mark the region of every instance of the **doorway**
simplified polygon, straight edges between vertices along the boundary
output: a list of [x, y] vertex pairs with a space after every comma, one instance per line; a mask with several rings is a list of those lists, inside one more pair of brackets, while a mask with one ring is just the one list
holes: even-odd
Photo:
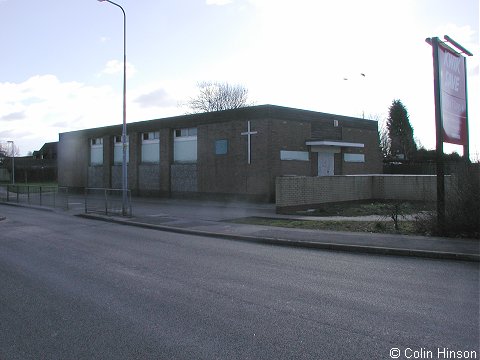
[[332, 152], [319, 152], [318, 155], [318, 176], [333, 176], [334, 174], [334, 153]]

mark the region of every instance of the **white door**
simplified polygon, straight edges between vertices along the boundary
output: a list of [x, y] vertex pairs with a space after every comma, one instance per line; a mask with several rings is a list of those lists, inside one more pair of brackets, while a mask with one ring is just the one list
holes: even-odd
[[334, 174], [334, 153], [320, 153], [322, 152], [318, 153], [318, 176], [333, 176]]

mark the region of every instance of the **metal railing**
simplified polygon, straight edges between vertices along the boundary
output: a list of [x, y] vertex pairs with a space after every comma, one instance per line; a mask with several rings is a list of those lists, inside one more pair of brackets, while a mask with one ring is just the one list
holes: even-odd
[[0, 201], [26, 204], [31, 205], [60, 208], [68, 210], [68, 201], [69, 193], [67, 187], [63, 187], [43, 185], [18, 185], [9, 184], [7, 185], [0, 185]]
[[[74, 204], [73, 210], [78, 209], [78, 205], [84, 204], [84, 209], [85, 213], [96, 213], [108, 215], [121, 215], [132, 216], [131, 190], [127, 190], [127, 207], [123, 215], [123, 196], [122, 189], [96, 188], [85, 188], [83, 199], [81, 195], [74, 191], [71, 194], [68, 187], [51, 186], [43, 185], [17, 185], [9, 184], [7, 185], [0, 185], [0, 202], [6, 202], [54, 208], [59, 208], [65, 210], [70, 210], [70, 205]], [[69, 204], [69, 201], [74, 201], [73, 203]]]
[[[96, 188], [85, 188], [85, 213], [96, 213], [108, 215], [123, 215], [123, 194], [122, 189]], [[126, 216], [132, 216], [131, 195], [131, 191], [127, 190], [127, 200]]]

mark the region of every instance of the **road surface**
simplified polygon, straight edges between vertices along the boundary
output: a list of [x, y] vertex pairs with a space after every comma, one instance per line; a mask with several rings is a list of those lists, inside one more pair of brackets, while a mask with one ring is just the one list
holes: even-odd
[[477, 263], [343, 253], [280, 247], [169, 233], [77, 218], [66, 214], [0, 205], [0, 237], [0, 359], [336, 359], [390, 359], [391, 349], [398, 349], [401, 359], [421, 350], [436, 352], [443, 348], [458, 351], [476, 351], [479, 359], [479, 268]]

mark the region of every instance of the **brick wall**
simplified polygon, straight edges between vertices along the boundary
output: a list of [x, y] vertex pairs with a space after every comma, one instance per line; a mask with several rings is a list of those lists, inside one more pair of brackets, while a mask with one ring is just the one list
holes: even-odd
[[[277, 212], [291, 208], [304, 208], [320, 204], [336, 202], [364, 200], [372, 199], [434, 201], [436, 200], [436, 176], [424, 175], [360, 175], [354, 176], [309, 177], [299, 176], [290, 176], [276, 177], [276, 200]], [[446, 177], [446, 183], [447, 189], [452, 181], [450, 177]]]
[[[397, 200], [409, 200], [432, 201], [436, 201], [436, 176], [420, 175], [386, 175], [382, 176], [376, 176], [372, 177], [374, 192], [374, 198], [378, 199]], [[448, 176], [446, 182], [450, 181]]]
[[[257, 196], [259, 195], [269, 198], [274, 190], [274, 179], [271, 175], [269, 169], [272, 165], [272, 160], [270, 152], [271, 144], [271, 123], [266, 119], [251, 120], [251, 130], [258, 133], [251, 136], [251, 163], [248, 165], [248, 156], [247, 137], [240, 133], [247, 131], [247, 119], [213, 124], [198, 125], [198, 192], [205, 194], [211, 194]], [[215, 154], [215, 144], [216, 140], [228, 140], [228, 148], [226, 154]]]
[[104, 186], [104, 167], [102, 166], [89, 166], [88, 169], [88, 183], [87, 187], [92, 188], [103, 188]]
[[[381, 171], [381, 165], [376, 122], [316, 112], [266, 105], [232, 110], [159, 119], [128, 124], [129, 146], [128, 187], [134, 195], [152, 191], [168, 196], [172, 192], [196, 192], [206, 194], [244, 195], [273, 201], [275, 192], [275, 178], [282, 175], [315, 176], [318, 171], [317, 153], [304, 143], [311, 138], [365, 143], [365, 148], [345, 149], [335, 155], [335, 174], [377, 173]], [[114, 148], [113, 137], [122, 134], [121, 125], [115, 125], [60, 134], [58, 157], [59, 171], [59, 184], [63, 186], [82, 187], [92, 186], [120, 188], [121, 183], [120, 169], [113, 162]], [[198, 127], [197, 164], [175, 164], [173, 160], [173, 130], [186, 127]], [[160, 165], [153, 171], [141, 163], [142, 132], [160, 131]], [[104, 147], [103, 170], [90, 168], [90, 139], [103, 137]], [[309, 161], [291, 160], [280, 160], [281, 150], [309, 152]], [[365, 153], [365, 163], [347, 163], [343, 161], [343, 152]], [[251, 164], [247, 164], [247, 137], [240, 134], [247, 130], [247, 121], [251, 121], [251, 130], [258, 133], [251, 136]], [[228, 150], [226, 154], [215, 154], [215, 144], [216, 140], [228, 140]]]
[[89, 156], [90, 145], [89, 144], [89, 137], [81, 137], [75, 133], [68, 133], [60, 134], [60, 139], [58, 147], [58, 156], [57, 160], [58, 164], [58, 184], [61, 186], [67, 186], [77, 188], [83, 188], [87, 186], [88, 178]]
[[120, 165], [115, 165], [111, 167], [111, 177], [112, 175], [111, 183], [111, 187], [114, 189], [122, 189], [122, 166]]
[[357, 142], [364, 143], [365, 147], [360, 149], [356, 148], [349, 148], [342, 150], [342, 154], [349, 153], [359, 153], [365, 155], [365, 163], [356, 163], [342, 162], [342, 174], [346, 175], [367, 174], [383, 174], [382, 162], [382, 158], [379, 146], [378, 147], [379, 141], [378, 133], [376, 130], [351, 128], [342, 128], [343, 140], [347, 142]]

